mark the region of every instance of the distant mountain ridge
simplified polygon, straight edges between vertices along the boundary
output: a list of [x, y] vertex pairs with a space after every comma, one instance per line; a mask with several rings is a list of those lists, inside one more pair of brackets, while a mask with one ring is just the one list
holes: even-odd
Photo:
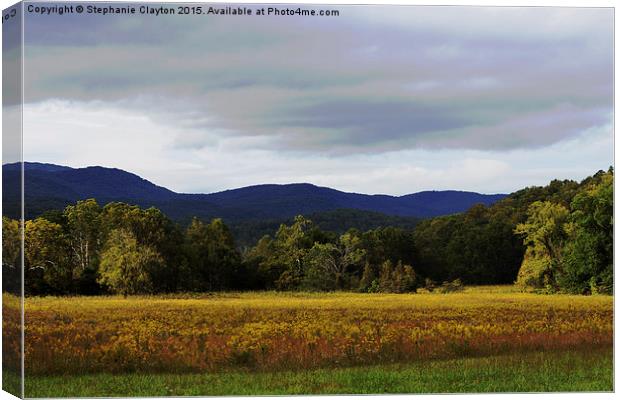
[[[489, 195], [462, 191], [427, 191], [400, 196], [349, 193], [305, 183], [283, 184], [265, 184], [234, 189], [208, 194], [193, 194], [177, 193], [123, 170], [96, 166], [83, 168], [72, 168], [58, 165], [26, 162], [24, 175], [26, 208], [26, 217], [30, 218], [50, 209], [62, 209], [67, 205], [86, 198], [95, 198], [102, 204], [112, 201], [121, 201], [146, 207], [155, 206], [177, 221], [186, 222], [194, 216], [205, 219], [220, 217], [229, 222], [239, 222], [289, 218], [295, 215], [325, 212], [336, 210], [351, 209], [379, 213], [391, 216], [425, 218], [462, 212], [478, 203], [490, 205], [504, 198], [504, 194]], [[18, 164], [5, 164], [2, 169], [3, 177], [3, 199], [6, 215], [18, 214], [20, 173]]]

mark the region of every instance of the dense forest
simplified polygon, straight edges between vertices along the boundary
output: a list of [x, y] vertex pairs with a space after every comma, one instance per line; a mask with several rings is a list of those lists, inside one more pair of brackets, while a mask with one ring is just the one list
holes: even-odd
[[[613, 171], [612, 167], [580, 182], [555, 180], [545, 187], [530, 187], [514, 193], [489, 207], [478, 203], [464, 213], [432, 218], [403, 226], [388, 226], [365, 230], [353, 228], [341, 234], [319, 227], [310, 217], [298, 216], [274, 229], [251, 246], [239, 246], [232, 232], [222, 219], [203, 221], [195, 217], [186, 228], [174, 222], [158, 209], [113, 202], [101, 206], [94, 198], [80, 201], [61, 210], [48, 211], [25, 223], [24, 243], [25, 289], [27, 295], [103, 294], [108, 293], [131, 294], [236, 290], [282, 290], [388, 292], [414, 292], [419, 288], [444, 291], [459, 290], [463, 284], [483, 284], [516, 283], [520, 286], [546, 292], [593, 293], [611, 293], [613, 288]], [[19, 287], [20, 237], [18, 221], [3, 217], [3, 272], [4, 290], [17, 291]], [[322, 216], [321, 227], [330, 226], [329, 216]], [[342, 218], [342, 211], [333, 217]]]

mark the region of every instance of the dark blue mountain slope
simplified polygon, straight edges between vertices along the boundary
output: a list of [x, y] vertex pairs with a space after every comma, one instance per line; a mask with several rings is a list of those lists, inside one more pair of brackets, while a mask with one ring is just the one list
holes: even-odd
[[[425, 218], [462, 212], [478, 203], [490, 205], [506, 196], [502, 194], [487, 195], [472, 192], [452, 191], [426, 191], [403, 196], [371, 195], [349, 193], [305, 183], [257, 185], [208, 194], [181, 194], [156, 185], [136, 175], [119, 169], [102, 167], [72, 168], [50, 164], [24, 163], [24, 173], [26, 216], [33, 217], [50, 208], [61, 208], [82, 199], [95, 198], [102, 204], [112, 201], [122, 201], [146, 207], [154, 205], [174, 219], [184, 223], [194, 216], [206, 219], [220, 217], [232, 222], [288, 218], [295, 215], [330, 211], [342, 209], [352, 209], [379, 213], [392, 216]], [[16, 214], [19, 206], [19, 193], [20, 171], [18, 164], [4, 164], [3, 169], [3, 198], [6, 215]]]

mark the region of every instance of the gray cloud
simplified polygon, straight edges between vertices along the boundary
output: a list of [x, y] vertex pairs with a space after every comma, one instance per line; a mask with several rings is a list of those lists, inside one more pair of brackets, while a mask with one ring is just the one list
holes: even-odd
[[263, 137], [262, 145], [285, 151], [333, 154], [382, 152], [406, 148], [507, 150], [540, 147], [567, 140], [590, 128], [603, 126], [612, 119], [613, 13], [612, 9], [436, 7], [341, 7], [341, 17], [312, 19], [300, 17], [279, 18], [155, 17], [27, 17], [26, 100], [32, 103], [52, 98], [114, 103], [137, 109], [164, 125], [184, 127], [177, 135], [175, 147], [196, 149], [218, 145], [223, 139]]

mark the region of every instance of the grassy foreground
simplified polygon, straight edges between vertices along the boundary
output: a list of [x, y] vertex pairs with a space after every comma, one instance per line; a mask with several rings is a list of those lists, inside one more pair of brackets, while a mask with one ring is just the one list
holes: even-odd
[[98, 374], [78, 376], [27, 377], [25, 389], [28, 397], [88, 397], [107, 396], [256, 395], [311, 394], [434, 393], [495, 392], [601, 391], [613, 391], [612, 354], [607, 348], [593, 351], [536, 352], [519, 355], [511, 355], [438, 361], [422, 361], [410, 364], [396, 364], [383, 366], [324, 369], [304, 372], [256, 373], [247, 372], [200, 374]]

